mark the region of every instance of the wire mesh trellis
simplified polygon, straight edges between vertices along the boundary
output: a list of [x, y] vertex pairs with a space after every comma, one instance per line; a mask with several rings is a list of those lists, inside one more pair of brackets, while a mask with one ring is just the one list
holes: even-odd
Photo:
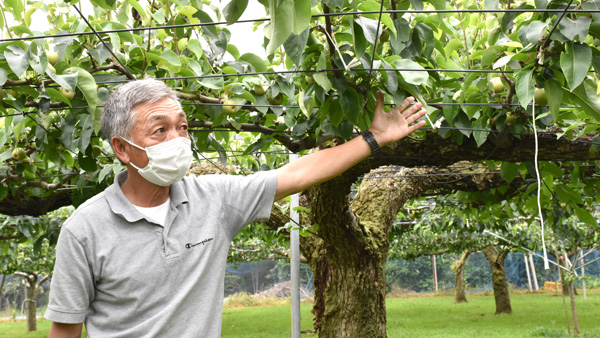
[[[547, 44], [551, 33], [555, 30], [566, 13], [599, 13], [600, 10], [571, 8], [572, 0], [564, 8], [550, 9], [519, 8], [515, 9], [467, 9], [445, 10], [436, 9], [418, 10], [384, 10], [383, 0], [379, 11], [359, 11], [316, 14], [312, 18], [378, 14], [377, 25], [377, 32], [379, 32], [382, 14], [439, 14], [472, 13], [484, 14], [489, 13], [552, 13], [561, 14], [542, 43]], [[441, 68], [419, 69], [384, 68], [373, 68], [375, 58], [371, 58], [370, 68], [354, 68], [344, 69], [336, 68], [317, 70], [306, 70], [300, 69], [263, 72], [255, 72], [228, 74], [209, 74], [197, 76], [181, 76], [158, 78], [162, 80], [180, 80], [267, 75], [279, 75], [305, 73], [350, 71], [357, 72], [368, 72], [370, 78], [373, 72], [389, 72], [412, 71], [460, 73], [486, 73], [509, 74], [514, 72], [509, 70], [465, 69], [445, 69]], [[4, 42], [43, 39], [89, 35], [95, 35], [105, 47], [121, 65], [130, 79], [106, 81], [98, 81], [97, 84], [117, 84], [132, 81], [133, 75], [121, 61], [106, 44], [100, 34], [142, 31], [163, 29], [190, 28], [219, 25], [226, 25], [228, 22], [208, 22], [195, 24], [165, 25], [153, 27], [142, 27], [97, 31], [75, 5], [74, 7], [92, 32], [63, 33], [51, 35], [0, 39], [0, 43]], [[441, 107], [446, 106], [478, 106], [483, 107], [487, 106], [496, 108], [521, 105], [513, 103], [456, 103], [440, 102], [434, 104]], [[460, 128], [451, 126], [438, 128], [438, 129], [486, 132], [491, 133], [498, 132], [492, 129]], [[266, 108], [279, 107], [287, 109], [300, 109], [300, 106], [292, 105], [285, 106], [275, 105], [258, 105], [236, 104], [240, 106], [250, 106], [258, 108]], [[269, 22], [268, 17], [248, 20], [240, 20], [236, 23], [248, 23]], [[219, 106], [223, 103], [203, 103], [183, 103], [187, 105], [210, 106]], [[197, 132], [231, 131], [231, 129], [222, 129], [208, 128], [204, 130], [192, 129]], [[4, 115], [6, 117], [38, 113], [40, 111], [24, 112]], [[62, 108], [53, 108], [53, 110], [68, 109], [83, 109], [88, 107], [66, 107]], [[590, 141], [574, 140], [578, 142], [590, 143], [594, 145], [599, 143]], [[564, 106], [561, 108], [582, 108], [575, 106]], [[514, 133], [508, 132], [509, 134], [524, 135], [524, 133]], [[376, 39], [373, 49], [378, 45]]]

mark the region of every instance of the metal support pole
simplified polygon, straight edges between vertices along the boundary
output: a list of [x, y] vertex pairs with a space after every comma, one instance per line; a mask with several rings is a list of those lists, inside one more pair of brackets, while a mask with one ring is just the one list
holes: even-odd
[[583, 299], [585, 300], [587, 299], [586, 290], [585, 275], [584, 260], [583, 254], [583, 250], [581, 250], [580, 258], [581, 256], [580, 263], [581, 267], [582, 285]]
[[533, 254], [529, 254], [529, 258], [531, 269], [532, 277], [535, 290], [539, 290], [539, 288], [536, 271], [533, 259]]
[[[291, 286], [292, 308], [292, 324], [291, 328], [292, 332], [292, 338], [301, 338], [300, 317], [300, 260], [299, 237], [299, 230], [292, 230], [290, 235], [291, 257]], [[299, 223], [299, 217], [298, 212], [294, 210], [299, 204], [299, 194], [295, 194], [291, 196], [290, 216], [294, 222]], [[292, 162], [298, 158], [298, 154], [289, 154], [289, 161]]]
[[532, 290], [532, 283], [530, 273], [528, 258], [526, 253], [524, 253], [524, 259], [526, 270], [528, 284], [528, 288], [531, 293]]
[[432, 257], [433, 273], [434, 291], [437, 292], [438, 292], [438, 285], [437, 272], [436, 255], [433, 255]]

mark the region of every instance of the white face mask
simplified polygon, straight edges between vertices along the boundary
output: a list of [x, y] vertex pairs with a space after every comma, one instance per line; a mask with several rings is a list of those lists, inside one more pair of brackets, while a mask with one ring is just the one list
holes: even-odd
[[134, 168], [138, 170], [138, 173], [148, 181], [159, 186], [169, 186], [183, 178], [189, 169], [192, 162], [192, 158], [191, 141], [184, 137], [179, 137], [174, 139], [151, 146], [143, 148], [124, 138], [122, 139], [130, 144], [142, 150], [146, 151], [149, 161], [147, 166], [141, 169], [131, 162], [130, 163]]

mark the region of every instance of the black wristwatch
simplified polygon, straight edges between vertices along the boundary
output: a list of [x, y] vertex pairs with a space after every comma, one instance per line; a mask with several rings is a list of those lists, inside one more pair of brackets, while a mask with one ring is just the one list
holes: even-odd
[[372, 153], [370, 154], [374, 157], [379, 157], [381, 154], [381, 150], [373, 134], [368, 129], [361, 134], [362, 136], [369, 145], [371, 149]]

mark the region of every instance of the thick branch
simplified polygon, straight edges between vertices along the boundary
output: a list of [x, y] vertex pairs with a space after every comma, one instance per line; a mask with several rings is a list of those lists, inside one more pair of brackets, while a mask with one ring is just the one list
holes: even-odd
[[[230, 129], [236, 131], [258, 132], [267, 135], [272, 135], [274, 139], [278, 141], [289, 150], [296, 153], [300, 151], [317, 147], [332, 139], [336, 139], [336, 135], [332, 134], [321, 134], [316, 140], [310, 136], [305, 137], [299, 140], [294, 141], [289, 137], [282, 133], [273, 129], [256, 124], [243, 123], [237, 127], [229, 122], [223, 124], [216, 127]], [[216, 128], [212, 122], [206, 121], [189, 121], [188, 126], [191, 128], [202, 128], [209, 129]]]

